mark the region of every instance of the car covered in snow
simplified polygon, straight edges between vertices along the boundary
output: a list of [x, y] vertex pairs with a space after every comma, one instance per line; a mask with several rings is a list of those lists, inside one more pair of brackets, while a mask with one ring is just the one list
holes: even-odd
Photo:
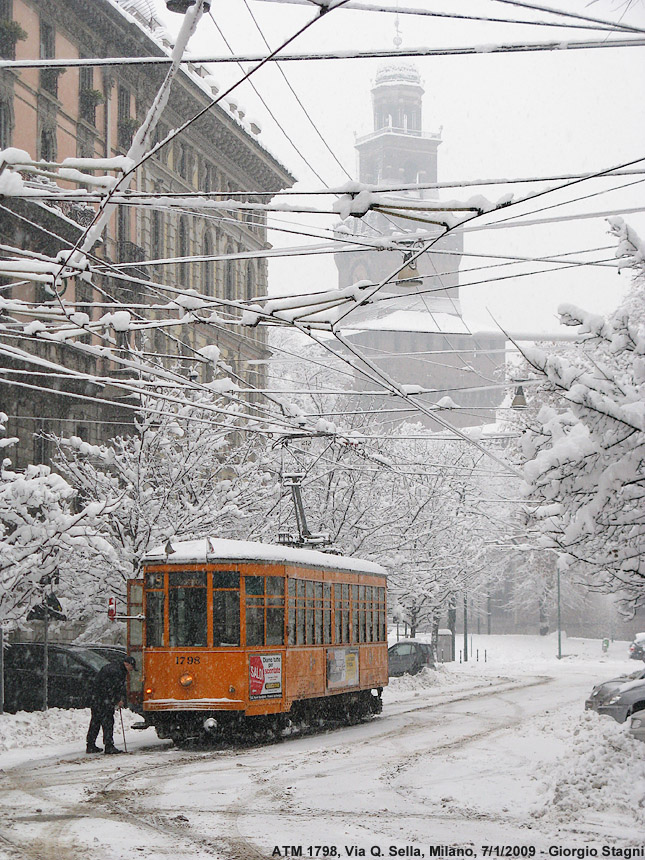
[[599, 707], [609, 701], [615, 693], [617, 689], [627, 682], [635, 680], [645, 680], [645, 669], [640, 669], [635, 672], [617, 677], [604, 682], [595, 686], [594, 687], [585, 702], [585, 709], [598, 710]]
[[414, 675], [424, 668], [435, 668], [432, 646], [415, 640], [407, 640], [395, 644], [388, 649], [388, 656], [389, 676], [400, 676], [406, 674]]
[[617, 722], [624, 722], [634, 714], [641, 711], [645, 712], [645, 679], [641, 678], [627, 681], [616, 688], [611, 694], [608, 699], [599, 705], [596, 709], [599, 714], [612, 716]]
[[[91, 650], [82, 647], [53, 643], [47, 649], [48, 664], [47, 703], [49, 707], [66, 708], [83, 708], [90, 707], [94, 680], [99, 670], [110, 661]], [[42, 710], [44, 704], [44, 646], [42, 642], [7, 643], [4, 648], [4, 709], [9, 712]]]
[[642, 660], [645, 661], [645, 633], [638, 633], [629, 647], [629, 655], [630, 659]]

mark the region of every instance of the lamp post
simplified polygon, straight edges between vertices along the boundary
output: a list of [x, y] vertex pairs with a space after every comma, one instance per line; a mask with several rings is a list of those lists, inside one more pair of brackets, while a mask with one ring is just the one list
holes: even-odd
[[468, 662], [468, 602], [467, 593], [464, 593], [463, 604], [463, 631], [464, 643], [463, 647], [464, 657], [464, 662]]
[[561, 640], [561, 600], [560, 577], [560, 565], [559, 558], [556, 564], [557, 578], [557, 618], [558, 640], [558, 651], [557, 658], [562, 659]]

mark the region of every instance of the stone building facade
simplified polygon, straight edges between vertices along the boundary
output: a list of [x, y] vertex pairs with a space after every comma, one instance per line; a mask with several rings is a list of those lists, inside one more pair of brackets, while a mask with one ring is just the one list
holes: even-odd
[[[267, 290], [267, 263], [262, 259], [145, 264], [170, 258], [238, 254], [267, 249], [265, 216], [223, 211], [207, 217], [120, 204], [94, 253], [112, 265], [90, 285], [84, 282], [68, 285], [64, 298], [97, 320], [114, 301], [130, 305], [168, 302], [169, 294], [150, 286], [136, 286], [114, 276], [120, 270], [149, 281], [231, 300], [249, 300]], [[132, 136], [147, 112], [168, 67], [114, 64], [110, 66], [0, 70], [0, 150], [14, 146], [43, 161], [59, 163], [67, 157], [111, 157], [127, 152]], [[94, 375], [114, 375], [115, 367], [70, 345], [45, 343], [34, 337], [17, 339], [2, 335], [4, 378], [34, 386], [1, 385], [0, 409], [10, 416], [7, 432], [22, 439], [14, 457], [18, 465], [46, 461], [49, 452], [38, 431], [80, 435], [95, 443], [128, 429], [133, 412], [122, 407], [123, 392], [109, 385], [71, 381], [54, 372], [56, 364]], [[163, 56], [171, 45], [148, 0], [0, 0], [0, 56], [9, 59]], [[260, 144], [258, 125], [249, 123], [231, 95], [230, 101], [213, 107], [136, 171], [131, 191], [171, 194], [219, 193], [224, 196], [243, 191], [275, 192], [292, 184], [292, 175]], [[264, 328], [242, 331], [224, 323], [217, 326], [184, 325], [171, 337], [162, 330], [136, 345], [189, 375], [202, 367], [192, 360], [196, 349], [213, 342], [241, 380], [262, 388], [264, 365], [252, 363], [267, 356]], [[0, 242], [10, 248], [25, 248], [53, 255], [76, 241], [91, 214], [85, 207], [5, 200], [0, 206]], [[159, 140], [211, 101], [217, 91], [205, 67], [186, 65], [176, 79], [155, 138]], [[39, 284], [0, 287], [0, 294], [37, 302], [52, 300]], [[268, 199], [245, 197], [253, 202]]]

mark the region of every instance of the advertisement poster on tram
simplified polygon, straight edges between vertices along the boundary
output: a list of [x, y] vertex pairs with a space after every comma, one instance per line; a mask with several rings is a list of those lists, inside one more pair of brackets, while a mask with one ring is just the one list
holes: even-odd
[[251, 655], [249, 659], [249, 694], [251, 699], [282, 697], [282, 654], [271, 654], [269, 655]]
[[354, 648], [338, 648], [334, 649], [327, 649], [327, 685], [328, 689], [334, 689], [357, 686], [359, 682], [359, 660], [358, 649]]

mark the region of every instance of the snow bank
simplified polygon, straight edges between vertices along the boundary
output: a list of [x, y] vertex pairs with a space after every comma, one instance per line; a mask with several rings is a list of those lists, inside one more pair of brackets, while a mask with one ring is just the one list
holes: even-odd
[[[67, 709], [52, 708], [47, 711], [29, 712], [22, 711], [15, 714], [0, 715], [0, 752], [12, 749], [21, 749], [29, 747], [40, 747], [75, 742], [85, 751], [85, 738], [90, 719], [90, 709]], [[141, 720], [139, 716], [124, 708], [123, 713], [124, 727], [129, 728], [132, 724]], [[117, 713], [114, 737], [118, 745], [120, 738], [120, 727]]]
[[542, 765], [537, 775], [545, 779], [544, 800], [532, 812], [533, 817], [559, 823], [571, 822], [595, 812], [623, 814], [635, 823], [645, 826], [645, 744], [632, 738], [628, 732], [628, 723], [620, 724], [608, 717], [599, 715], [591, 710], [573, 715], [560, 722], [544, 720], [543, 731], [553, 733], [554, 739], [562, 743], [562, 753], [555, 764]]

